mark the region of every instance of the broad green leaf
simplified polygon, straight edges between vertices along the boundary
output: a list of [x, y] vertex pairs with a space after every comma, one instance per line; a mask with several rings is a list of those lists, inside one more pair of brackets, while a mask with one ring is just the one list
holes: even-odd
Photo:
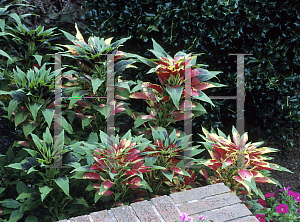
[[1, 195], [6, 188], [0, 188], [0, 195]]
[[46, 127], [46, 131], [47, 132], [43, 133], [43, 139], [45, 143], [49, 144], [53, 144], [53, 139], [51, 134], [48, 127], [47, 129]]
[[41, 150], [43, 145], [41, 141], [36, 135], [31, 133], [32, 138], [35, 144], [39, 150]]
[[92, 144], [93, 143], [98, 143], [98, 137], [97, 133], [91, 132], [88, 138], [87, 142]]
[[29, 109], [32, 114], [32, 115], [34, 119], [34, 121], [36, 121], [36, 117], [39, 110], [42, 106], [42, 104], [32, 103], [29, 104]]
[[15, 126], [16, 128], [19, 124], [24, 122], [27, 117], [29, 113], [30, 112], [24, 111], [19, 111], [21, 110], [17, 111], [16, 115], [15, 116]]
[[21, 193], [16, 199], [16, 200], [28, 198], [32, 196], [32, 193]]
[[55, 180], [56, 184], [60, 187], [67, 196], [71, 196], [69, 194], [69, 181], [68, 177], [61, 177], [56, 179]]
[[153, 49], [155, 50], [149, 50], [158, 58], [162, 57], [166, 57], [170, 58], [170, 57], [160, 45], [153, 39], [152, 38], [153, 45]]
[[30, 149], [22, 148], [25, 150], [33, 157], [35, 158], [37, 156], [38, 152], [34, 150]]
[[24, 182], [20, 181], [19, 180], [16, 186], [17, 191], [19, 195], [23, 193], [26, 193], [27, 192], [27, 188]]
[[14, 111], [15, 111], [19, 103], [21, 103], [21, 101], [14, 99], [10, 101], [8, 108], [8, 119], [10, 119], [13, 112]]
[[15, 210], [11, 212], [9, 222], [16, 222], [20, 220], [23, 216], [24, 214], [19, 211], [21, 210]]
[[37, 61], [39, 65], [40, 67], [41, 65], [41, 64], [43, 56], [39, 55], [33, 55]]
[[42, 203], [45, 198], [53, 188], [47, 187], [49, 186], [45, 186], [43, 187], [39, 187], [39, 191], [41, 192], [41, 197]]
[[16, 209], [21, 206], [21, 203], [16, 200], [10, 199], [12, 200], [4, 200], [1, 205], [2, 207], [13, 208], [11, 209]]
[[13, 13], [9, 14], [10, 17], [14, 19], [17, 23], [17, 24], [21, 26], [22, 25], [20, 17], [15, 13]]
[[38, 222], [38, 218], [32, 215], [30, 215], [26, 217], [25, 222]]
[[92, 78], [91, 80], [93, 91], [94, 95], [98, 89], [105, 80], [104, 80], [97, 78]]
[[83, 91], [76, 91], [72, 93], [72, 97], [71, 98], [73, 99], [70, 99], [70, 103], [68, 109], [69, 109], [79, 100], [87, 93]]
[[161, 169], [162, 174], [170, 180], [170, 182], [172, 182], [174, 174], [174, 172], [170, 170], [169, 170], [166, 172], [165, 172], [162, 170]]
[[37, 124], [34, 124], [27, 122], [23, 124], [23, 131], [26, 138], [27, 138], [28, 135], [36, 128]]
[[73, 134], [74, 134], [73, 131], [72, 127], [62, 115], [62, 126], [68, 133]]
[[157, 158], [149, 156], [146, 156], [145, 159], [145, 166], [151, 166], [152, 167], [155, 162], [156, 162]]
[[166, 88], [166, 89], [168, 93], [171, 97], [175, 106], [176, 106], [177, 110], [179, 110], [179, 104], [180, 98], [182, 94], [183, 88], [182, 86], [172, 87], [171, 87], [167, 85]]
[[77, 198], [73, 200], [73, 204], [79, 204], [84, 206], [88, 208], [89, 206], [83, 197], [79, 197], [81, 198]]
[[88, 126], [93, 119], [91, 118], [89, 118], [85, 116], [83, 116], [82, 121], [82, 128], [84, 131], [84, 127]]
[[134, 128], [136, 128], [143, 124], [143, 123], [153, 120], [151, 119], [142, 119], [141, 115], [138, 115], [138, 116], [134, 123]]
[[48, 125], [48, 127], [50, 127], [54, 116], [54, 112], [56, 112], [52, 109], [42, 109], [42, 113]]
[[5, 56], [3, 57], [7, 57], [7, 58], [12, 60], [12, 59], [5, 51], [1, 50], [0, 51], [0, 55]]
[[11, 164], [7, 165], [9, 166], [4, 166], [6, 167], [15, 168], [13, 169], [23, 170], [23, 167], [21, 165], [23, 164], [19, 163], [15, 163]]

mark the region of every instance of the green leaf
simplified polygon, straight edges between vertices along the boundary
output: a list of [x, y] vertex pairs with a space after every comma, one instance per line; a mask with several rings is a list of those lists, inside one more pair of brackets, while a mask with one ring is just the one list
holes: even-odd
[[15, 168], [13, 169], [23, 170], [23, 167], [21, 165], [23, 164], [19, 163], [12, 163], [14, 164], [10, 164], [7, 166], [5, 167]]
[[34, 150], [30, 149], [22, 148], [25, 150], [33, 157], [35, 158], [37, 156], [38, 152]]
[[19, 211], [21, 210], [14, 210], [13, 212], [12, 210], [10, 217], [9, 222], [16, 222], [22, 218], [24, 214]]
[[42, 106], [42, 104], [32, 103], [29, 104], [29, 109], [32, 114], [32, 115], [34, 119], [34, 121], [36, 121], [36, 117], [39, 110]]
[[45, 198], [50, 192], [53, 188], [47, 187], [49, 186], [45, 186], [43, 187], [39, 187], [39, 191], [41, 192], [41, 197], [42, 203]]
[[75, 91], [72, 93], [72, 97], [71, 98], [73, 99], [70, 99], [70, 103], [68, 109], [69, 109], [79, 100], [87, 93], [83, 91]]
[[0, 195], [1, 195], [6, 188], [0, 188]]
[[20, 105], [21, 101], [19, 100], [14, 99], [10, 101], [8, 108], [8, 119], [10, 119], [12, 114], [16, 109], [19, 103]]
[[20, 207], [21, 205], [21, 203], [16, 200], [3, 200], [5, 201], [0, 201], [2, 202], [1, 206], [3, 207], [16, 209]]
[[147, 32], [155, 31], [159, 32], [158, 28], [157, 27], [153, 25], [149, 25], [149, 26], [146, 31]]
[[82, 121], [82, 128], [84, 131], [84, 127], [88, 126], [93, 119], [91, 118], [89, 118], [85, 116], [83, 116]]
[[83, 197], [79, 197], [81, 198], [77, 198], [73, 200], [73, 204], [79, 204], [85, 206], [87, 209], [89, 206]]
[[166, 172], [165, 172], [162, 170], [161, 169], [162, 174], [170, 180], [170, 182], [172, 182], [174, 174], [174, 172], [175, 171], [169, 170]]
[[15, 126], [16, 128], [19, 124], [24, 122], [27, 117], [29, 113], [30, 112], [24, 111], [19, 111], [21, 110], [17, 111], [16, 115], [15, 116]]
[[41, 65], [41, 64], [43, 56], [39, 55], [33, 55], [37, 61], [39, 65], [40, 67]]
[[30, 215], [26, 217], [25, 222], [38, 222], [38, 218], [32, 215]]
[[19, 195], [23, 193], [26, 193], [27, 192], [27, 188], [24, 182], [20, 181], [19, 180], [16, 186], [17, 191]]
[[142, 119], [141, 115], [138, 115], [138, 116], [134, 123], [134, 128], [136, 128], [143, 124], [144, 123], [150, 121], [152, 121], [152, 119]]
[[69, 194], [69, 181], [68, 177], [61, 177], [56, 179], [55, 180], [56, 184], [60, 187], [67, 196], [71, 196]]
[[55, 111], [52, 109], [42, 109], [42, 113], [48, 125], [48, 127], [51, 127], [52, 119], [53, 121], [54, 113]]
[[15, 13], [13, 13], [9, 14], [10, 17], [14, 19], [17, 23], [17, 24], [21, 26], [22, 25], [20, 17]]
[[41, 141], [36, 135], [31, 133], [32, 138], [35, 144], [39, 151], [40, 150], [41, 150], [43, 145]]
[[74, 134], [73, 131], [72, 127], [62, 115], [62, 126], [68, 133], [73, 134]]
[[179, 110], [179, 104], [180, 98], [182, 94], [183, 88], [183, 86], [171, 87], [167, 85], [166, 88], [167, 91], [171, 97], [175, 106], [176, 106], [177, 110]]
[[98, 143], [98, 137], [97, 133], [91, 132], [88, 138], [87, 142], [92, 144], [93, 143]]
[[53, 144], [53, 139], [51, 134], [48, 127], [47, 129], [46, 127], [46, 131], [47, 132], [43, 133], [43, 139], [45, 143], [49, 144]]
[[27, 122], [23, 124], [23, 131], [26, 138], [27, 138], [28, 135], [36, 128], [37, 124], [34, 124]]
[[145, 166], [151, 166], [152, 167], [155, 162], [156, 162], [157, 158], [149, 156], [146, 156], [145, 159]]
[[92, 78], [91, 81], [92, 81], [91, 84], [92, 82], [93, 93], [95, 94], [98, 89], [105, 80], [102, 80], [98, 78]]
[[29, 198], [30, 197], [32, 196], [32, 193], [21, 193], [16, 199], [16, 200]]
[[150, 51], [158, 58], [162, 57], [166, 57], [170, 58], [170, 57], [158, 43], [153, 39], [152, 38], [153, 45], [153, 49], [155, 50], [148, 50]]

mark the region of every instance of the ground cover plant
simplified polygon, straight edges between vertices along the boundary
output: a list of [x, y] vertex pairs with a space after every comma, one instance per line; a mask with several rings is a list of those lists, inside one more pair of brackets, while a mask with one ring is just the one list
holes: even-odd
[[[54, 128], [54, 71], [47, 55], [30, 54], [36, 61], [38, 65], [32, 68], [31, 63], [23, 69], [16, 64], [11, 73], [14, 86], [8, 92], [1, 89], [0, 94], [13, 96], [6, 104], [0, 101], [1, 108], [7, 112], [7, 118], [14, 122], [16, 127], [21, 128], [24, 135], [23, 140], [16, 143], [22, 150], [15, 156], [11, 147], [0, 159], [1, 180], [0, 197], [2, 221], [16, 221], [20, 220], [31, 221], [53, 221], [81, 215], [150, 198], [197, 187], [200, 180], [211, 177], [210, 181], [228, 183], [225, 179], [230, 178], [233, 191], [238, 187], [243, 191], [237, 194], [263, 194], [255, 188], [255, 183], [273, 181], [266, 170], [286, 170], [274, 164], [264, 162], [260, 155], [273, 149], [267, 148], [257, 149], [258, 144], [246, 144], [246, 134], [241, 137], [233, 130], [233, 142], [219, 130], [217, 134], [203, 130], [206, 140], [205, 147], [211, 152], [212, 160], [195, 157], [205, 149], [199, 149], [200, 145], [191, 147], [190, 136], [168, 125], [184, 120], [183, 113], [185, 112], [184, 101], [186, 95], [184, 74], [187, 67], [191, 67], [191, 97], [207, 103], [213, 104], [203, 92], [209, 88], [224, 86], [220, 84], [208, 81], [216, 77], [220, 72], [210, 72], [197, 63], [197, 57], [179, 51], [172, 58], [154, 39], [152, 52], [157, 59], [150, 59], [117, 49], [127, 40], [123, 39], [115, 41], [98, 37], [90, 37], [86, 43], [77, 26], [77, 35], [73, 36], [62, 30], [63, 35], [74, 45], [67, 45], [68, 52], [61, 45], [57, 46], [64, 58], [62, 69], [64, 79], [61, 95], [77, 97], [101, 95], [105, 94], [106, 61], [101, 56], [108, 53], [115, 54], [116, 93], [116, 114], [123, 111], [134, 119], [134, 135], [129, 131], [122, 135], [116, 135], [113, 142], [105, 132], [109, 110], [105, 101], [84, 100], [76, 99], [63, 102], [66, 108], [62, 110], [62, 133], [55, 138], [51, 135]], [[121, 81], [119, 77], [125, 69], [134, 68], [131, 64], [141, 62], [151, 67], [150, 71], [158, 75], [161, 85], [138, 81]], [[149, 106], [147, 110], [148, 114], [132, 112], [129, 107], [130, 99], [144, 99]], [[198, 117], [206, 112], [202, 104], [195, 102], [190, 105], [192, 113], [188, 118]], [[206, 174], [204, 170], [199, 172], [189, 169], [193, 164], [211, 167], [219, 174]], [[220, 176], [220, 171], [236, 162], [233, 174]], [[6, 56], [1, 68], [7, 68], [9, 61], [18, 62], [20, 58], [12, 59]], [[95, 132], [84, 132], [86, 126], [97, 127]], [[76, 117], [82, 121], [77, 127], [72, 120]], [[70, 65], [66, 59], [76, 60], [77, 65]], [[22, 24], [17, 22], [14, 28], [22, 30]], [[28, 48], [24, 48], [25, 52], [19, 55], [26, 57]], [[44, 29], [40, 28], [32, 31], [42, 33]], [[60, 160], [64, 167], [56, 167]], [[246, 163], [240, 161], [244, 155]], [[97, 121], [91, 121], [94, 114]], [[81, 105], [79, 110], [74, 104]], [[77, 210], [81, 204], [81, 211]], [[245, 168], [252, 167], [251, 171]], [[142, 124], [145, 128], [139, 128]], [[143, 132], [139, 136], [138, 131]]]

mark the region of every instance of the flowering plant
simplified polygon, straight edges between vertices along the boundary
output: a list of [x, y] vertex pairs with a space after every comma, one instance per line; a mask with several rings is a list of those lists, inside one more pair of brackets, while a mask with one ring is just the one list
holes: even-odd
[[263, 154], [278, 151], [276, 149], [265, 147], [258, 149], [257, 147], [261, 145], [264, 142], [252, 143], [246, 143], [248, 139], [247, 133], [240, 136], [234, 126], [232, 129], [232, 133], [233, 143], [228, 135], [228, 138], [223, 132], [218, 129], [218, 136], [213, 130], [210, 134], [206, 129], [202, 128], [203, 131], [206, 137], [199, 134], [206, 142], [199, 142], [204, 144], [212, 158], [201, 164], [206, 166], [215, 171], [215, 176], [209, 177], [205, 169], [201, 169], [200, 172], [211, 184], [223, 182], [237, 195], [246, 195], [251, 198], [251, 190], [252, 190], [263, 199], [265, 199], [261, 191], [256, 187], [256, 183], [272, 183], [281, 186], [279, 182], [268, 176], [269, 170], [277, 170], [289, 172], [293, 173], [285, 168], [272, 163], [265, 162], [264, 160], [270, 159], [261, 155]]
[[253, 211], [253, 214], [260, 222], [271, 221], [289, 222], [296, 221], [300, 221], [300, 211], [299, 206], [300, 198], [300, 194], [289, 190], [289, 186], [283, 189], [278, 190], [282, 192], [281, 197], [281, 203], [274, 199], [274, 193], [269, 193], [265, 194], [266, 200], [260, 199], [252, 201], [245, 201], [253, 205], [253, 209], [249, 209]]
[[[181, 221], [179, 222], [191, 221], [194, 222], [194, 219], [190, 217], [185, 213], [182, 212], [180, 215], [180, 217]], [[211, 220], [207, 220], [207, 216], [199, 215], [201, 216], [198, 216], [199, 221], [202, 222], [214, 222]]]

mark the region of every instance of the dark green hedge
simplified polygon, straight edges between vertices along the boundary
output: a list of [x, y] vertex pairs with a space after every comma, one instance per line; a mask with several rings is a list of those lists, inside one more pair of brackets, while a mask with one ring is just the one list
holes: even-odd
[[[133, 37], [125, 45], [124, 51], [135, 53], [150, 58], [151, 54], [146, 51], [152, 48], [152, 37], [167, 50], [173, 56], [175, 52], [182, 50], [195, 53], [206, 53], [199, 57], [201, 63], [209, 65], [207, 70], [219, 70], [225, 72], [219, 76], [221, 83], [229, 85], [221, 89], [212, 89], [206, 94], [220, 96], [236, 94], [236, 56], [229, 56], [228, 53], [241, 53], [254, 54], [250, 56], [245, 56], [246, 99], [245, 106], [246, 131], [249, 132], [250, 139], [257, 140], [286, 140], [290, 146], [289, 140], [293, 135], [293, 129], [299, 126], [300, 119], [299, 98], [295, 92], [300, 89], [299, 51], [300, 23], [300, 2], [296, 0], [279, 1], [275, 2], [267, 0], [235, 0], [223, 1], [211, 0], [167, 1], [107, 0], [100, 1], [92, 0], [87, 0], [84, 5], [89, 9], [86, 13], [85, 17], [87, 25], [85, 34], [92, 34], [103, 37], [114, 37], [118, 39], [129, 36]], [[216, 101], [217, 107], [211, 109], [207, 103], [205, 108], [210, 112], [197, 120], [193, 121], [193, 129], [200, 133], [199, 126], [211, 127], [219, 127], [229, 133], [232, 125], [236, 120], [236, 104], [234, 100]], [[148, 67], [133, 73], [126, 73], [123, 79], [132, 78], [158, 83], [156, 75], [147, 76]]]

